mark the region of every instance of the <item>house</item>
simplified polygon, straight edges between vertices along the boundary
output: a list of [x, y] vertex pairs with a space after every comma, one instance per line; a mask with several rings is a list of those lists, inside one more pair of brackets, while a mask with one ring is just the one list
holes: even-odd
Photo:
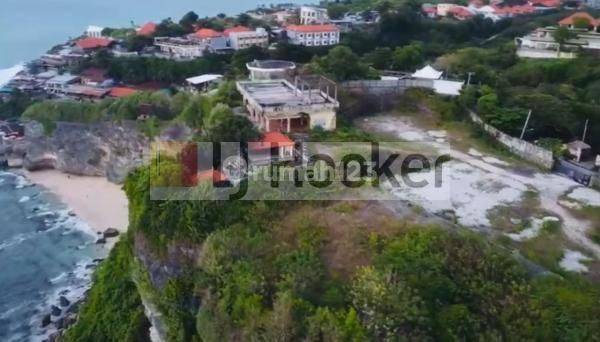
[[25, 129], [23, 125], [19, 123], [15, 122], [4, 121], [0, 121], [0, 142], [5, 139], [18, 139], [23, 137], [25, 133]]
[[128, 96], [135, 94], [138, 90], [128, 87], [113, 87], [108, 94], [108, 96], [116, 98], [120, 98]]
[[208, 90], [210, 86], [217, 83], [222, 79], [223, 75], [213, 74], [205, 74], [186, 79], [187, 90], [198, 92], [204, 92]]
[[60, 93], [65, 93], [68, 87], [76, 83], [81, 79], [77, 76], [67, 73], [64, 74], [55, 76], [47, 80], [44, 85], [44, 89], [48, 92], [57, 94]]
[[91, 25], [86, 29], [85, 34], [87, 37], [94, 38], [100, 38], [103, 36], [102, 33], [104, 29], [103, 27], [95, 26]]
[[456, 7], [458, 7], [458, 5], [450, 3], [441, 3], [437, 4], [437, 15], [440, 16], [444, 17], [449, 16], [453, 13], [450, 12]]
[[584, 142], [580, 140], [577, 140], [567, 144], [568, 153], [574, 157], [575, 157], [575, 161], [578, 163], [582, 160], [580, 159], [587, 157], [591, 151], [591, 146]]
[[225, 30], [224, 34], [228, 39], [228, 45], [235, 50], [245, 49], [253, 46], [257, 46], [265, 48], [268, 47], [269, 42], [269, 38], [268, 33], [264, 28], [258, 28], [254, 31], [244, 27], [238, 26], [233, 28], [227, 29]]
[[290, 19], [295, 16], [295, 15], [294, 11], [284, 10], [280, 11], [278, 11], [271, 14], [271, 17], [272, 15], [274, 21], [279, 24], [287, 24]]
[[337, 85], [321, 76], [315, 83], [307, 79], [296, 77], [293, 84], [286, 80], [244, 81], [237, 82], [237, 89], [242, 95], [244, 105], [249, 114], [249, 118], [260, 129], [265, 132], [302, 132], [319, 127], [325, 130], [334, 130], [336, 126], [336, 112], [339, 107], [339, 103], [337, 99]]
[[[580, 50], [600, 51], [600, 33], [593, 30], [581, 29], [572, 28], [571, 30], [576, 36], [561, 45], [554, 39], [554, 33], [557, 27], [547, 27], [545, 28], [539, 28], [528, 34], [522, 37], [518, 37], [514, 40], [517, 47], [517, 54], [519, 57], [532, 58], [575, 58]], [[569, 21], [562, 21], [565, 28], [570, 26]]]
[[324, 25], [291, 25], [286, 28], [288, 38], [290, 43], [295, 45], [312, 46], [327, 46], [339, 44], [340, 38], [340, 30], [335, 25], [328, 24]]
[[267, 132], [262, 137], [260, 141], [256, 142], [250, 142], [248, 145], [248, 159], [250, 165], [262, 165], [269, 164], [273, 162], [286, 162], [294, 160], [294, 153], [295, 143], [287, 136], [279, 132]]
[[136, 30], [136, 34], [140, 36], [145, 36], [149, 37], [153, 36], [156, 30], [158, 25], [152, 22], [148, 22]]
[[71, 97], [79, 99], [83, 99], [98, 100], [104, 98], [110, 91], [110, 89], [102, 88], [98, 88], [93, 86], [81, 85], [70, 85], [64, 89], [63, 93]]
[[219, 32], [214, 30], [205, 28], [201, 28], [194, 33], [187, 36], [190, 40], [204, 45], [206, 50], [217, 53], [222, 52], [226, 52], [231, 50], [228, 39], [223, 32]]
[[437, 10], [437, 6], [429, 3], [424, 3], [421, 8], [424, 15], [427, 17], [432, 19], [437, 17], [438, 15]]
[[80, 74], [81, 83], [85, 85], [92, 86], [100, 86], [109, 80], [107, 74], [108, 74], [107, 70], [98, 68], [91, 67], [83, 70]]
[[201, 57], [203, 56], [208, 47], [205, 42], [178, 37], [156, 37], [154, 40], [154, 45], [160, 49], [160, 53], [156, 55], [160, 57], [178, 60], [188, 60]]
[[[476, 15], [468, 8], [463, 6], [455, 6], [450, 9], [449, 9], [447, 13], [452, 16], [457, 20], [462, 21], [463, 21], [471, 18]], [[439, 4], [438, 6], [438, 15], [439, 13]]]
[[101, 38], [87, 37], [77, 40], [75, 43], [76, 47], [86, 52], [90, 52], [96, 50], [110, 47], [114, 42], [113, 40], [106, 38]]
[[559, 0], [528, 0], [528, 4], [534, 7], [539, 10], [555, 9], [560, 7], [561, 5], [561, 1]]
[[329, 17], [327, 13], [327, 9], [318, 7], [310, 6], [300, 6], [300, 24], [302, 25], [325, 24], [329, 22]]
[[577, 12], [559, 21], [558, 25], [562, 27], [566, 27], [570, 29], [577, 29], [575, 28], [586, 29], [582, 27], [576, 27], [583, 24], [587, 23], [588, 27], [587, 29], [591, 31], [598, 32], [598, 28], [600, 27], [600, 19], [595, 18], [586, 12]]

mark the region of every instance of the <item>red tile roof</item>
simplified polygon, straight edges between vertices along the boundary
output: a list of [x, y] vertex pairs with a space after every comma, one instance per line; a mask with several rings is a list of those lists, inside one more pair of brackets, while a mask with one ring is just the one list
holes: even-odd
[[225, 36], [229, 36], [230, 33], [235, 32], [248, 32], [253, 31], [249, 28], [244, 26], [236, 26], [231, 28], [225, 29], [224, 34]]
[[212, 183], [224, 182], [228, 181], [228, 178], [221, 172], [217, 170], [211, 169], [209, 170], [201, 171], [197, 173], [196, 178], [197, 182], [210, 181], [214, 182]]
[[466, 8], [461, 6], [457, 6], [452, 8], [448, 11], [452, 14], [457, 17], [464, 18], [468, 18], [474, 16], [474, 13], [473, 13]]
[[132, 88], [126, 87], [116, 87], [112, 88], [109, 94], [109, 96], [113, 97], [117, 97], [117, 98], [129, 96], [137, 92], [137, 90]]
[[90, 81], [91, 82], [101, 83], [105, 81], [107, 77], [107, 71], [104, 69], [96, 68], [92, 67], [86, 69], [81, 72], [80, 76]]
[[326, 25], [289, 25], [287, 28], [288, 31], [303, 32], [339, 32], [339, 29], [334, 25], [328, 24], [324, 24]]
[[157, 26], [158, 25], [152, 22], [149, 22], [141, 26], [137, 32], [138, 35], [147, 36], [151, 36], [155, 33]]
[[559, 0], [529, 0], [529, 2], [528, 3], [533, 6], [540, 7], [540, 6], [550, 8], [560, 7], [561, 1]]
[[262, 150], [274, 148], [294, 146], [295, 143], [287, 136], [279, 132], [268, 132], [263, 135], [262, 139], [258, 142], [249, 142], [249, 150]]
[[596, 19], [588, 13], [586, 12], [577, 12], [568, 17], [565, 18], [559, 21], [559, 25], [564, 26], [573, 25], [577, 19], [585, 19], [593, 26], [599, 26], [600, 24], [600, 19]]
[[194, 35], [196, 37], [202, 39], [214, 38], [221, 37], [223, 34], [214, 30], [205, 28], [202, 28], [195, 32]]
[[98, 38], [86, 37], [88, 38], [83, 38], [76, 41], [76, 44], [79, 48], [84, 49], [93, 49], [102, 48], [110, 46], [113, 42], [111, 39], [103, 38]]

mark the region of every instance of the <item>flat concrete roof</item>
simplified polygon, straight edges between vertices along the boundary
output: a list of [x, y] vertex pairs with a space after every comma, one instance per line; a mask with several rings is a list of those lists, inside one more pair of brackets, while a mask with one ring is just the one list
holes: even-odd
[[239, 84], [248, 94], [253, 99], [260, 105], [264, 107], [297, 106], [304, 106], [308, 105], [332, 103], [330, 100], [323, 96], [317, 88], [310, 91], [306, 90], [302, 93], [285, 81], [281, 80], [275, 80], [266, 82], [239, 82]]

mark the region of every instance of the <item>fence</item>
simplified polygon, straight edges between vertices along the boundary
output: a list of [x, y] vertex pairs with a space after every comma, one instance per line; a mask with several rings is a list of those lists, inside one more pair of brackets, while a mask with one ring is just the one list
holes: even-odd
[[342, 83], [342, 87], [347, 90], [361, 90], [372, 95], [399, 95], [404, 93], [406, 89], [416, 87], [434, 89], [434, 84], [433, 80], [413, 79], [399, 79], [397, 80], [369, 80], [349, 81]]
[[554, 160], [552, 152], [548, 150], [535, 145], [524, 140], [519, 139], [506, 134], [494, 127], [486, 123], [476, 114], [472, 111], [469, 111], [470, 117], [473, 122], [481, 126], [487, 133], [513, 153], [544, 168], [548, 170], [552, 169], [554, 164]]

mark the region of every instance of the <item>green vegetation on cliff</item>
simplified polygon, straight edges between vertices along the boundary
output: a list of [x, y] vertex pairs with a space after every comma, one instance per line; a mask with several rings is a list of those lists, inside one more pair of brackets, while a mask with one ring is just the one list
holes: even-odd
[[[600, 289], [578, 277], [561, 278], [555, 275], [532, 276], [509, 254], [472, 233], [447, 231], [437, 227], [426, 227], [396, 220], [373, 212], [381, 209], [361, 203], [265, 202], [154, 201], [150, 199], [150, 169], [142, 169], [128, 179], [126, 189], [130, 202], [131, 234], [137, 238], [133, 244], [122, 243], [115, 254], [135, 253], [138, 260], [141, 287], [162, 312], [168, 341], [276, 340], [347, 341], [411, 339], [468, 340], [592, 340], [600, 334], [600, 329], [594, 320], [600, 313]], [[99, 276], [83, 318], [69, 334], [82, 333], [86, 328], [101, 329], [86, 319], [93, 310], [98, 318], [120, 310], [131, 311], [129, 306], [101, 306], [96, 297], [104, 298], [113, 288], [112, 282], [131, 275], [125, 266], [100, 269], [99, 273], [112, 271], [114, 278]], [[161, 182], [177, 179], [180, 170], [166, 163], [161, 170]], [[131, 330], [131, 320], [123, 320], [114, 330], [125, 334]]]
[[80, 310], [77, 324], [69, 329], [65, 337], [65, 341], [75, 341], [79, 342], [90, 341], [120, 341], [140, 342], [149, 341], [149, 323], [145, 315], [143, 306], [135, 284], [131, 278], [131, 263], [133, 259], [130, 242], [127, 237], [123, 237], [115, 246], [110, 255], [100, 266], [96, 271], [93, 278], [94, 282], [85, 302]]

